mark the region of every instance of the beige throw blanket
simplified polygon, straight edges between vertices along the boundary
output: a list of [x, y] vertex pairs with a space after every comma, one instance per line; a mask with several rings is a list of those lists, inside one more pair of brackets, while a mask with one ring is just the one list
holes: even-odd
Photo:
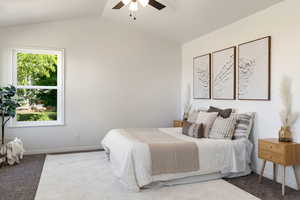
[[197, 145], [193, 142], [190, 142], [176, 138], [163, 132], [158, 129], [125, 129], [124, 135], [131, 138], [139, 141], [148, 145], [151, 154], [152, 168], [152, 175], [157, 175], [171, 173], [177, 173], [190, 172], [199, 170], [199, 154]]

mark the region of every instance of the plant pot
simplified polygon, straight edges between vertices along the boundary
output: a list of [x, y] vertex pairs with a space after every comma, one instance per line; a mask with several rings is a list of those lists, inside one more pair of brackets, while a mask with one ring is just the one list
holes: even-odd
[[292, 132], [290, 131], [290, 127], [286, 126], [283, 127], [282, 126], [279, 132], [279, 141], [282, 142], [292, 142], [293, 140], [292, 136]]
[[184, 121], [187, 121], [189, 116], [189, 113], [184, 113], [183, 118]]
[[0, 145], [0, 167], [5, 165], [6, 163], [6, 146], [1, 144]]
[[15, 139], [3, 145], [1, 143], [0, 148], [0, 167], [4, 165], [12, 165], [20, 163], [20, 160], [23, 159], [23, 155], [25, 151], [23, 147], [23, 143], [20, 139], [16, 138]]

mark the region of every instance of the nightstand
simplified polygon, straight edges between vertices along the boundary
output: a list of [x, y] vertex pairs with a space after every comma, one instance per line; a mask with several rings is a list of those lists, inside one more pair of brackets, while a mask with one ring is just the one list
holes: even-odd
[[283, 197], [285, 194], [285, 183], [286, 167], [288, 166], [292, 166], [294, 171], [298, 189], [300, 188], [299, 182], [295, 166], [300, 165], [300, 144], [297, 143], [279, 142], [278, 139], [260, 139], [259, 142], [259, 158], [263, 159], [264, 160], [263, 165], [260, 176], [259, 180], [260, 184], [261, 182], [265, 167], [267, 161], [273, 162], [273, 178], [275, 182], [276, 180], [276, 175], [277, 171], [276, 167], [277, 164], [283, 166], [283, 171], [282, 192]]
[[174, 120], [173, 123], [173, 127], [183, 127], [183, 121], [181, 120]]

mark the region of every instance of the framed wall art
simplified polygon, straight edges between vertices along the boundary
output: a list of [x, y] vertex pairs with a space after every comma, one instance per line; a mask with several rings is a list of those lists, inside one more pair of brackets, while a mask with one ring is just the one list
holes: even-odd
[[238, 47], [238, 100], [270, 100], [270, 93], [271, 77], [270, 73], [271, 69], [271, 37], [270, 36], [262, 38], [256, 40], [241, 44]]
[[194, 57], [193, 62], [193, 98], [196, 99], [210, 99], [211, 97], [211, 54], [205, 54], [205, 55]]
[[232, 47], [217, 51], [213, 53], [212, 54], [212, 98], [218, 100], [234, 100], [236, 97], [236, 93], [235, 88], [236, 82], [235, 78], [236, 74], [236, 47]]

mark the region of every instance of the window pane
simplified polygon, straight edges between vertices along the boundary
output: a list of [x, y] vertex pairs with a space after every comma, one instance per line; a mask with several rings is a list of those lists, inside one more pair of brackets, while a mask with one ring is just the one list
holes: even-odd
[[17, 121], [56, 121], [57, 119], [57, 90], [53, 89], [17, 89], [17, 93], [19, 98], [22, 100], [20, 104], [22, 104], [17, 109]]
[[17, 75], [18, 85], [27, 86], [57, 86], [57, 55], [36, 54], [24, 53], [17, 53]]

